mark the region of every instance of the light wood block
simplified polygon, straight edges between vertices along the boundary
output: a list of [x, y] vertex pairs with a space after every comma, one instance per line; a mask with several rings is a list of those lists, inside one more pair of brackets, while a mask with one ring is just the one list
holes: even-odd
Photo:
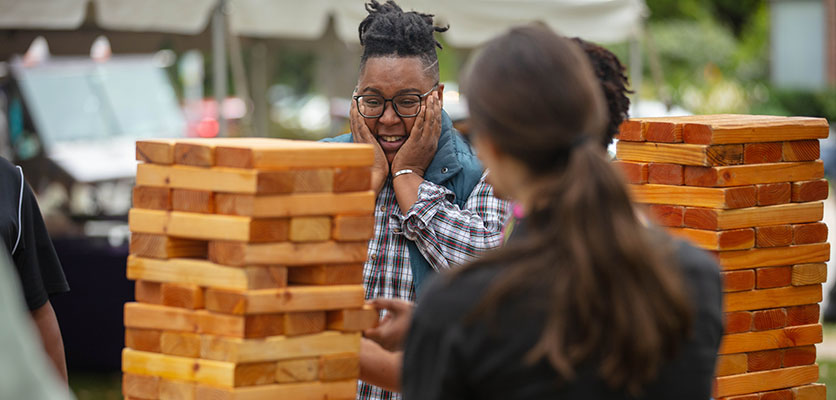
[[755, 310], [817, 303], [822, 300], [822, 294], [821, 285], [812, 285], [792, 287], [785, 287], [757, 290], [745, 292], [726, 293], [724, 307], [726, 312]]
[[138, 164], [136, 182], [137, 186], [149, 186], [233, 193], [264, 194], [287, 194], [295, 192], [296, 173], [286, 170], [274, 171], [228, 168], [205, 168], [179, 165], [175, 166], [165, 166], [153, 164]]
[[760, 226], [803, 223], [820, 221], [823, 217], [824, 206], [822, 201], [812, 203], [798, 203], [728, 210], [701, 208], [688, 208], [685, 212], [684, 223], [686, 227], [710, 230], [725, 230], [747, 228]]
[[128, 373], [124, 373], [122, 381], [122, 392], [125, 397], [133, 397], [141, 399], [158, 399], [159, 395], [159, 384], [160, 378], [155, 376], [143, 375]]
[[809, 181], [793, 182], [792, 187], [791, 200], [794, 202], [804, 202], [824, 200], [828, 197], [829, 189], [828, 181], [824, 179]]
[[214, 150], [218, 141], [214, 139], [206, 139], [206, 140], [194, 142], [180, 141], [174, 145], [174, 160], [176, 164], [188, 165], [204, 167], [212, 167], [215, 163]]
[[812, 324], [808, 325], [794, 326], [779, 329], [756, 332], [751, 332], [727, 335], [723, 337], [718, 354], [730, 354], [759, 351], [818, 344], [823, 340], [822, 332], [822, 328], [820, 324]]
[[735, 250], [746, 249], [754, 247], [755, 241], [755, 232], [752, 228], [720, 231], [714, 231], [685, 228], [669, 228], [668, 232], [675, 236], [689, 240], [698, 247], [709, 250]]
[[684, 206], [729, 209], [742, 208], [755, 206], [757, 192], [754, 186], [750, 186], [727, 188], [711, 188], [665, 185], [629, 185], [631, 195], [636, 202], [643, 203], [679, 205]]
[[820, 145], [819, 140], [802, 140], [800, 141], [795, 141], [783, 142], [782, 147], [783, 157], [783, 161], [811, 161], [819, 159], [820, 155]]
[[255, 218], [238, 216], [218, 215], [178, 212], [171, 212], [166, 233], [173, 236], [205, 240], [238, 240], [252, 242], [267, 242], [286, 241], [289, 237], [288, 230], [289, 228], [287, 218]]
[[803, 385], [815, 382], [818, 380], [819, 373], [817, 365], [787, 368], [768, 371], [757, 372], [716, 378], [716, 382], [715, 397], [723, 397], [741, 394], [758, 392], [786, 388]]
[[195, 333], [181, 332], [172, 332], [168, 331], [161, 334], [161, 352], [165, 354], [184, 357], [197, 358], [200, 356], [201, 342], [200, 335]]
[[743, 163], [743, 145], [719, 146], [710, 146], [687, 144], [672, 144], [660, 143], [619, 141], [616, 145], [616, 153], [619, 160], [639, 162], [665, 163], [696, 166], [703, 166], [734, 165]]
[[244, 291], [236, 291], [220, 289], [208, 289], [206, 293], [206, 308], [211, 311], [230, 314], [268, 314], [286, 312], [327, 310], [362, 307], [364, 300], [364, 290], [362, 285], [332, 285], [330, 286], [306, 286]]
[[219, 166], [242, 168], [269, 169], [304, 168], [339, 167], [367, 167], [372, 165], [374, 159], [373, 146], [364, 144], [328, 143], [274, 139], [262, 141], [257, 147], [228, 143], [216, 147], [216, 161]]
[[130, 253], [137, 256], [162, 259], [179, 258], [206, 258], [208, 254], [207, 242], [205, 241], [175, 238], [164, 235], [138, 233], [131, 234]]
[[351, 192], [358, 192], [372, 190], [371, 185], [371, 167], [341, 167], [334, 170], [334, 179], [333, 190], [336, 193]]
[[333, 229], [332, 236], [335, 241], [351, 241], [368, 240], [372, 238], [374, 233], [374, 225], [375, 221], [373, 215], [339, 215], [334, 217], [333, 222]]
[[356, 352], [350, 353], [323, 355], [320, 360], [319, 377], [320, 381], [334, 381], [346, 379], [358, 379], [360, 372], [359, 357]]
[[227, 336], [243, 338], [256, 338], [281, 335], [284, 331], [284, 314], [267, 314], [245, 315], [244, 316], [214, 313], [203, 311], [198, 314], [198, 332], [204, 334]]
[[771, 164], [759, 164], [713, 167], [702, 167], [686, 166], [685, 171], [685, 185], [692, 186], [715, 187], [725, 187], [794, 181], [816, 180], [824, 177], [824, 169], [821, 161], [813, 161], [811, 162], [786, 162]]
[[177, 141], [174, 139], [151, 139], [149, 140], [140, 140], [136, 142], [136, 160], [139, 161], [158, 164], [173, 164], [174, 160], [174, 145]]
[[260, 363], [237, 364], [235, 368], [235, 387], [246, 386], [267, 385], [275, 382], [276, 368], [276, 363], [272, 362], [264, 362]]
[[194, 310], [204, 308], [204, 289], [199, 286], [195, 285], [176, 283], [162, 283], [161, 287], [162, 299], [162, 304], [165, 306], [182, 308]]
[[129, 328], [159, 329], [169, 331], [196, 332], [198, 327], [197, 317], [193, 311], [178, 308], [147, 304], [129, 302], [124, 305], [124, 325]]
[[333, 192], [333, 188], [335, 179], [335, 174], [333, 169], [299, 169], [297, 170], [292, 170], [294, 182], [293, 183], [293, 193], [299, 193]]
[[329, 311], [327, 315], [327, 327], [329, 330], [348, 331], [362, 331], [377, 326], [379, 319], [379, 312], [371, 306], [365, 305], [359, 309], [349, 309]]
[[125, 346], [135, 350], [161, 353], [161, 337], [162, 331], [158, 329], [125, 328]]
[[182, 189], [172, 189], [172, 210], [196, 213], [204, 213], [211, 214], [215, 212], [214, 209], [215, 204], [213, 191]]
[[[167, 379], [190, 381], [204, 384], [231, 388], [264, 381], [272, 382], [275, 375], [275, 365], [271, 363], [258, 368], [246, 367], [240, 364], [218, 361], [184, 357], [137, 351], [129, 349], [123, 349], [122, 356], [122, 368], [124, 372], [137, 374], [152, 375]], [[202, 398], [199, 394], [195, 394], [197, 398]], [[256, 376], [259, 371], [262, 376]]]
[[799, 264], [824, 262], [829, 260], [830, 254], [830, 247], [829, 243], [818, 243], [820, 244], [799, 245], [786, 247], [766, 248], [760, 248], [744, 250], [718, 252], [718, 260], [721, 266], [725, 270], [730, 270], [745, 269], [759, 267], [792, 265]]
[[336, 194], [330, 193], [316, 193], [292, 195], [260, 196], [243, 194], [217, 193], [215, 197], [217, 213], [258, 217], [282, 217], [372, 213], [374, 209], [375, 197], [372, 191]]
[[186, 381], [165, 379], [161, 379], [159, 386], [159, 400], [195, 400], [195, 383]]
[[359, 284], [363, 284], [363, 269], [364, 267], [362, 263], [356, 263], [354, 264], [339, 264], [308, 266], [294, 267], [287, 269], [287, 278], [288, 282], [297, 284], [320, 285], [336, 285]]
[[792, 286], [799, 286], [812, 285], [826, 282], [827, 276], [827, 267], [825, 263], [814, 263], [810, 264], [804, 264], [794, 265], [792, 268]]
[[321, 242], [297, 243], [288, 242], [280, 243], [252, 243], [225, 241], [212, 241], [209, 245], [209, 258], [215, 262], [226, 265], [238, 266], [249, 265], [284, 265], [289, 266], [336, 263], [361, 263], [366, 261], [368, 241], [346, 242], [335, 242], [331, 241]]
[[201, 358], [225, 361], [236, 363], [274, 361], [313, 357], [328, 354], [335, 354], [359, 351], [361, 334], [357, 333], [344, 333], [327, 331], [321, 333], [293, 337], [275, 336], [258, 339], [246, 339], [206, 335], [202, 336]]
[[127, 279], [160, 282], [168, 282], [218, 288], [235, 289], [264, 289], [285, 287], [287, 283], [287, 268], [278, 266], [229, 267], [204, 260], [179, 258], [164, 260], [139, 257], [132, 255], [128, 257], [127, 268]]
[[798, 387], [792, 389], [794, 398], [794, 400], [826, 400], [826, 388], [825, 384], [817, 383], [811, 384]]
[[158, 210], [151, 210], [133, 208], [129, 210], [129, 228], [132, 233], [165, 234], [169, 220], [169, 212]]
[[723, 376], [741, 374], [747, 372], [748, 368], [748, 356], [744, 353], [737, 354], [719, 355], [717, 361], [715, 372], [715, 376]]
[[754, 116], [742, 116], [736, 121], [715, 122], [707, 121], [700, 123], [685, 123], [683, 129], [683, 139], [686, 143], [715, 144], [789, 141], [793, 140], [822, 139], [827, 137], [829, 133], [827, 121], [821, 118], [795, 117], [772, 117], [768, 119], [758, 118]]
[[233, 390], [202, 385], [198, 385], [196, 393], [199, 399], [224, 400], [258, 400], [281, 399], [306, 400], [321, 400], [325, 399], [344, 400], [350, 400], [356, 396], [356, 380], [332, 382], [311, 382], [264, 385], [240, 388]]
[[[161, 283], [149, 281], [139, 278], [141, 279], [136, 279], [135, 286], [135, 301], [148, 304], [153, 304], [162, 305], [162, 298]], [[132, 280], [136, 278], [128, 278]]]
[[750, 143], [744, 144], [744, 163], [747, 164], [772, 163], [780, 162], [782, 159], [782, 144], [779, 142], [772, 142], [768, 143]]
[[289, 240], [296, 242], [310, 242], [325, 241], [331, 238], [331, 217], [294, 217], [290, 219], [289, 236]]
[[150, 209], [167, 211], [172, 209], [172, 198], [171, 189], [163, 187], [139, 186], [135, 186], [133, 190], [133, 207], [143, 209]]
[[326, 326], [326, 315], [325, 311], [308, 311], [304, 312], [288, 312], [283, 315], [284, 336], [296, 336], [306, 334], [318, 333], [324, 331]]
[[306, 358], [287, 360], [281, 360], [276, 363], [276, 382], [281, 383], [304, 382], [317, 380], [319, 375], [319, 366], [320, 362], [318, 357]]

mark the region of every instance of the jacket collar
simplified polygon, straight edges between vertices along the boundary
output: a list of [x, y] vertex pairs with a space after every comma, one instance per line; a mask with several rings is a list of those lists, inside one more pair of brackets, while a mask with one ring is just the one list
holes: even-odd
[[452, 121], [446, 112], [442, 109], [442, 125], [441, 132], [436, 153], [425, 172], [424, 180], [425, 179], [436, 184], [441, 184], [457, 174], [461, 171], [462, 166], [458, 158], [457, 151], [456, 139], [453, 127]]

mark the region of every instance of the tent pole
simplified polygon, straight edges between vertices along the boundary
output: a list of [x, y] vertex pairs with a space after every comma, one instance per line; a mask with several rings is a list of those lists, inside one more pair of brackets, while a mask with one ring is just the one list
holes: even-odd
[[227, 93], [227, 83], [226, 79], [227, 73], [225, 36], [226, 34], [226, 17], [224, 13], [226, 0], [218, 0], [218, 3], [213, 13], [212, 20], [212, 34], [213, 80], [214, 93], [217, 106], [217, 120], [219, 125], [218, 136], [221, 137], [227, 136], [228, 127], [226, 119], [222, 111], [222, 106]]

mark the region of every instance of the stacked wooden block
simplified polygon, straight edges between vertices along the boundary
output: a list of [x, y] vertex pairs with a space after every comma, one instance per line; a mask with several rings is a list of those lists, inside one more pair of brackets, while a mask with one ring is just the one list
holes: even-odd
[[631, 185], [631, 192], [637, 202], [647, 204], [648, 215], [675, 235], [688, 239], [698, 246], [715, 253], [723, 270], [726, 328], [716, 371], [715, 397], [728, 400], [785, 399], [825, 399], [825, 386], [813, 383], [819, 379], [815, 344], [822, 342], [822, 327], [819, 320], [822, 285], [826, 278], [826, 264], [830, 254], [826, 225], [822, 223], [823, 201], [829, 193], [819, 155], [819, 139], [828, 137], [827, 120], [814, 118], [726, 115], [668, 118], [632, 119], [622, 125], [617, 146], [617, 161]]
[[123, 392], [128, 399], [184, 400], [189, 399], [355, 399], [361, 331], [376, 324], [377, 312], [364, 307], [363, 266], [373, 228], [374, 193], [370, 190], [372, 146], [349, 144], [328, 144], [271, 139], [145, 140], [137, 143], [138, 171], [129, 223], [132, 234], [127, 276], [136, 282], [136, 301], [125, 305], [126, 347], [123, 352]]

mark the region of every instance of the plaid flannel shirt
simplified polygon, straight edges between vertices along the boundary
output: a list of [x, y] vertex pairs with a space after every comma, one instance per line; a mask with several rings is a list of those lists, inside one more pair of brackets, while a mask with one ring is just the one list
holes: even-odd
[[[397, 298], [414, 301], [415, 297], [407, 240], [415, 241], [420, 251], [433, 267], [439, 271], [455, 267], [471, 260], [481, 252], [501, 245], [503, 241], [502, 226], [510, 212], [508, 203], [493, 196], [493, 188], [485, 182], [486, 172], [471, 193], [463, 209], [453, 203], [454, 194], [448, 189], [425, 180], [419, 187], [417, 201], [405, 215], [401, 213], [390, 178], [386, 182], [376, 198], [374, 237], [369, 242], [367, 261], [364, 266], [365, 295], [367, 300], [380, 297], [387, 298]], [[400, 395], [360, 382], [357, 400], [381, 400], [400, 399]]]

